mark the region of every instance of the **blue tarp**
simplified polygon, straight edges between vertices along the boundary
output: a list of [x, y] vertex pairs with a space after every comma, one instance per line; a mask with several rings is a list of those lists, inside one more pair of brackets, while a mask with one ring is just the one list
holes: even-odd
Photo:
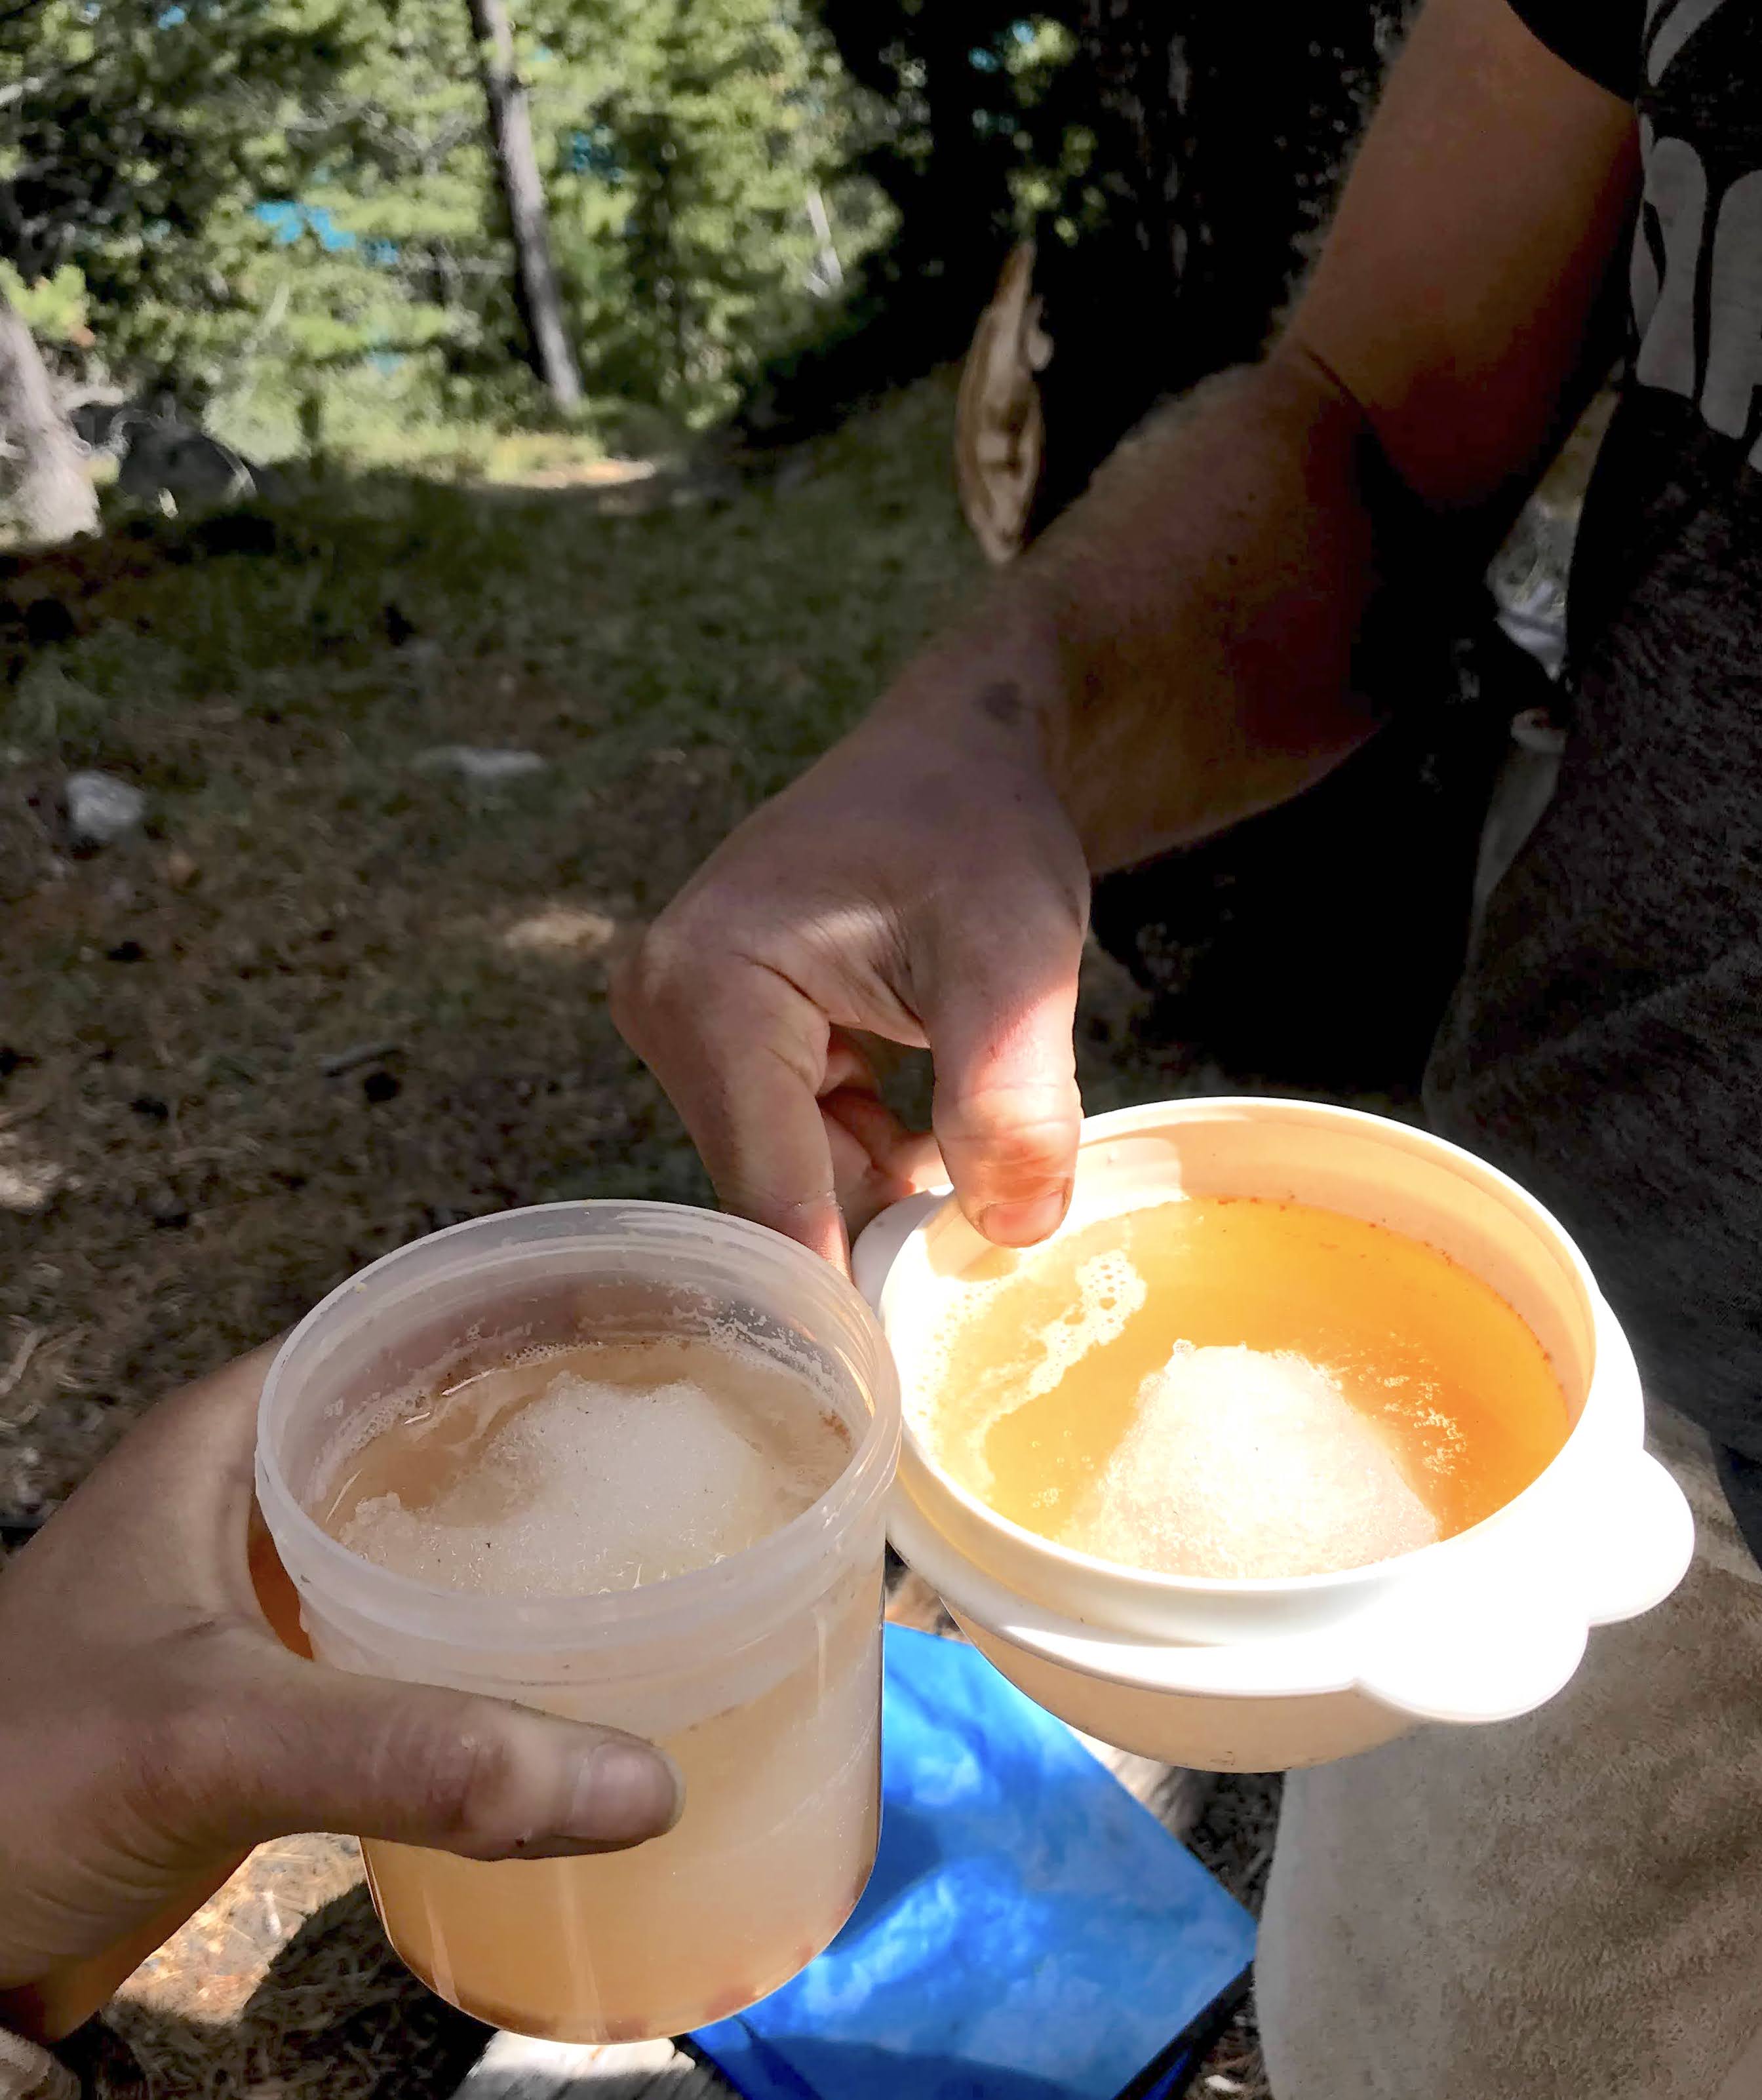
[[[750, 2100], [1111, 2100], [1239, 1987], [1254, 1948], [1250, 1917], [1059, 1723], [1025, 1699], [969, 1647], [891, 1626], [886, 1631], [882, 1834], [876, 1870], [858, 1909], [833, 1944], [795, 1979], [757, 2005], [690, 2038]], [[1171, 2058], [1146, 2092], [1178, 2092], [1190, 2067]]]

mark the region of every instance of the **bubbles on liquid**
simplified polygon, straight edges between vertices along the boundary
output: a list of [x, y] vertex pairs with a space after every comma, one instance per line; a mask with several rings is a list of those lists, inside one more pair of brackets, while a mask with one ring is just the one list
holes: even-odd
[[1124, 1246], [1103, 1250], [1078, 1264], [1073, 1273], [1076, 1299], [1053, 1319], [1026, 1332], [1020, 1356], [991, 1368], [985, 1383], [997, 1391], [994, 1401], [966, 1413], [957, 1432], [925, 1408], [922, 1399], [933, 1400], [947, 1376], [949, 1350], [961, 1326], [976, 1317], [994, 1296], [1012, 1287], [1013, 1276], [963, 1285], [960, 1315], [934, 1330], [921, 1354], [913, 1383], [915, 1427], [937, 1430], [942, 1461], [982, 1494], [992, 1481], [984, 1447], [994, 1427], [1018, 1409], [1054, 1391], [1086, 1356], [1117, 1339], [1147, 1300], [1147, 1285]]
[[[341, 1543], [386, 1568], [434, 1585], [502, 1595], [579, 1595], [629, 1588], [701, 1568], [757, 1543], [809, 1507], [830, 1486], [850, 1458], [849, 1439], [785, 1374], [730, 1354], [716, 1364], [715, 1389], [687, 1377], [644, 1387], [560, 1371], [537, 1397], [512, 1410], [484, 1441], [470, 1440], [447, 1480], [410, 1507], [395, 1486], [358, 1501], [335, 1528]], [[376, 1486], [397, 1479], [396, 1457], [383, 1445], [372, 1469]], [[408, 1425], [386, 1432], [386, 1443], [411, 1432]]]
[[1073, 1366], [1092, 1351], [1117, 1339], [1132, 1317], [1146, 1304], [1146, 1283], [1124, 1248], [1105, 1250], [1080, 1264], [1073, 1273], [1079, 1299], [1064, 1314], [1036, 1331], [1031, 1339], [1042, 1354], [1020, 1390], [1022, 1402], [1054, 1391]]
[[1128, 1430], [1061, 1533], [1062, 1543], [1102, 1559], [1159, 1573], [1214, 1577], [1271, 1577], [1345, 1569], [1415, 1550], [1440, 1537], [1439, 1521], [1405, 1478], [1385, 1438], [1346, 1398], [1334, 1375], [1296, 1354], [1179, 1343], [1164, 1367], [1143, 1381]]

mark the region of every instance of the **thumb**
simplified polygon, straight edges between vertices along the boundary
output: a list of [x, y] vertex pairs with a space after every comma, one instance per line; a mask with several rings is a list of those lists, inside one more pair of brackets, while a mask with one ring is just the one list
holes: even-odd
[[947, 983], [926, 1024], [937, 1072], [932, 1120], [943, 1161], [965, 1215], [985, 1237], [1002, 1246], [1027, 1246], [1048, 1237], [1062, 1221], [1071, 1198], [1082, 1113], [1075, 1077], [1073, 1035], [1083, 929], [1062, 911], [1018, 926], [1007, 948], [961, 959], [956, 968], [942, 973]]
[[480, 1859], [557, 1856], [620, 1849], [665, 1833], [683, 1808], [683, 1780], [666, 1754], [618, 1730], [558, 1718], [496, 1699], [352, 1674], [279, 1654], [270, 1657], [242, 1716], [216, 1736], [220, 1767], [205, 1782], [210, 1803], [231, 1801], [236, 1812], [228, 1838], [242, 1842], [313, 1828], [433, 1847]]

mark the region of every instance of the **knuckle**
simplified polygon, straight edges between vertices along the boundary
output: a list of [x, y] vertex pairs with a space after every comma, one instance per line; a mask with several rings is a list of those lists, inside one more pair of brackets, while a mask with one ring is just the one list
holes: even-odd
[[494, 1825], [510, 1789], [511, 1759], [506, 1744], [475, 1728], [436, 1728], [402, 1716], [383, 1730], [373, 1753], [378, 1767], [369, 1784], [376, 1794], [405, 1801], [413, 1817], [443, 1840], [496, 1842]]
[[652, 1006], [665, 974], [663, 942], [656, 928], [650, 927], [612, 960], [609, 983], [612, 1008], [616, 1024], [627, 1035], [639, 1027], [647, 1011]]
[[677, 913], [670, 911], [645, 930], [612, 964], [609, 986], [612, 1017], [620, 1030], [634, 1043], [647, 1035], [679, 1005], [700, 995], [704, 980], [705, 943], [693, 938], [688, 925], [679, 924]]

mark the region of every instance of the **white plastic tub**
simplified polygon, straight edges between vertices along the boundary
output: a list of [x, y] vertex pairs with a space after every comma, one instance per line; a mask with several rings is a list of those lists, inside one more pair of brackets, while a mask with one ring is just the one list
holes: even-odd
[[940, 1593], [964, 1630], [1000, 1670], [1040, 1704], [1094, 1737], [1164, 1761], [1210, 1770], [1266, 1770], [1325, 1762], [1389, 1740], [1421, 1721], [1488, 1723], [1531, 1710], [1559, 1692], [1577, 1669], [1590, 1628], [1638, 1615], [1667, 1596], [1687, 1569], [1694, 1542], [1689, 1508], [1674, 1480], [1644, 1449], [1641, 1394], [1632, 1350], [1580, 1255], [1561, 1226], [1515, 1183], [1467, 1152], [1405, 1125], [1339, 1108], [1259, 1099], [1210, 1098], [1157, 1105], [1093, 1118], [1085, 1127], [1071, 1223], [1186, 1192], [1301, 1201], [1389, 1227], [1438, 1248], [1495, 1287], [1541, 1339], [1564, 1388], [1574, 1424], [1562, 1451], [1529, 1488], [1488, 1519], [1453, 1538], [1361, 1568], [1292, 1580], [1202, 1580], [1129, 1570], [1058, 1546], [991, 1512], [934, 1464], [912, 1426], [916, 1359], [942, 1275], [963, 1268], [983, 1245], [945, 1192], [894, 1206], [857, 1243], [854, 1271], [894, 1348], [906, 1392], [905, 1445], [888, 1519], [894, 1546]]

